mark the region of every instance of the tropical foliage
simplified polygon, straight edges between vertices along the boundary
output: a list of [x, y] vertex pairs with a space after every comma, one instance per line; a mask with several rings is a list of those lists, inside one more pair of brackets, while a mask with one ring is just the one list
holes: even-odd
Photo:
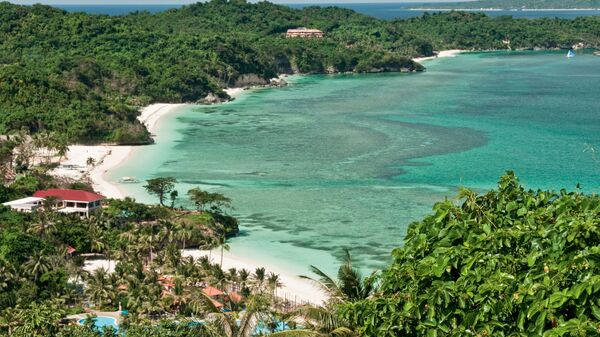
[[500, 180], [498, 189], [481, 195], [469, 190], [462, 190], [458, 197], [458, 203], [448, 200], [435, 205], [433, 214], [409, 227], [404, 246], [393, 251], [394, 262], [381, 275], [379, 288], [371, 298], [343, 306], [344, 316], [356, 326], [361, 335], [373, 336], [591, 336], [600, 334], [600, 198], [596, 195], [587, 196], [577, 192], [527, 191], [519, 183], [513, 173], [509, 173]]
[[[223, 87], [268, 83], [269, 79], [281, 73], [366, 72], [423, 70], [409, 58], [421, 55], [429, 56], [436, 50], [451, 48], [470, 49], [564, 48], [580, 42], [590, 46], [600, 46], [600, 18], [518, 20], [507, 17], [491, 18], [478, 14], [454, 13], [430, 15], [407, 20], [384, 21], [362, 15], [346, 9], [309, 7], [299, 10], [262, 1], [253, 5], [242, 0], [212, 0], [157, 14], [141, 12], [115, 17], [67, 12], [47, 6], [17, 6], [4, 1], [0, 5], [0, 135], [25, 130], [30, 132], [59, 131], [68, 142], [110, 142], [135, 144], [152, 142], [150, 134], [137, 119], [139, 107], [155, 102], [199, 102], [210, 94], [218, 99], [227, 99]], [[321, 39], [285, 39], [285, 30], [303, 26], [321, 29], [326, 35]]]

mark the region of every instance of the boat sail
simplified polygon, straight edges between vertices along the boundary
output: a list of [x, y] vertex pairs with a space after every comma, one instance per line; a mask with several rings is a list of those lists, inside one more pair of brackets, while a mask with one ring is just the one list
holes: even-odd
[[575, 54], [573, 50], [569, 50], [568, 55], [567, 53], [567, 58], [571, 58], [575, 57]]

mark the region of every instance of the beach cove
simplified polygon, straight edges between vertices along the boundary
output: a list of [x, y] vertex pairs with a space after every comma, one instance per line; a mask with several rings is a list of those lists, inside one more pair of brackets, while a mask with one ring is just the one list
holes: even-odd
[[[600, 133], [593, 89], [598, 83], [598, 57], [583, 55], [567, 61], [561, 53], [491, 53], [465, 55], [445, 60], [431, 60], [425, 74], [324, 75], [294, 78], [289, 87], [245, 92], [235, 101], [217, 106], [182, 106], [165, 115], [151, 132], [157, 135], [155, 145], [134, 148], [125, 162], [108, 172], [105, 179], [123, 192], [145, 202], [155, 202], [143, 192], [142, 184], [118, 184], [120, 177], [133, 176], [140, 180], [158, 176], [176, 176], [179, 180], [180, 196], [191, 187], [199, 186], [223, 193], [233, 198], [235, 207], [232, 213], [241, 219], [242, 235], [231, 240], [229, 257], [242, 257], [261, 266], [271, 266], [289, 275], [307, 274], [310, 263], [333, 273], [342, 248], [349, 247], [364, 271], [385, 265], [390, 259], [390, 251], [400, 245], [408, 224], [428, 213], [434, 202], [453, 196], [460, 185], [481, 189], [491, 188], [506, 169], [514, 169], [527, 185], [535, 188], [574, 186], [580, 182], [586, 191], [598, 192], [597, 178], [600, 165], [587, 149], [600, 141]], [[492, 73], [498, 80], [494, 82], [487, 80]], [[565, 80], [573, 85], [565, 88]]]

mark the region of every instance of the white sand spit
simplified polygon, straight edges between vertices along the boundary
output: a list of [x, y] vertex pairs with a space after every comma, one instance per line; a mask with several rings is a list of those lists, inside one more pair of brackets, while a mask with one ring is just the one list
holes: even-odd
[[465, 52], [465, 50], [443, 50], [445, 51], [440, 51], [434, 56], [428, 57], [414, 58], [413, 61], [418, 62], [433, 60], [437, 58], [441, 58], [454, 57], [460, 54], [461, 53]]

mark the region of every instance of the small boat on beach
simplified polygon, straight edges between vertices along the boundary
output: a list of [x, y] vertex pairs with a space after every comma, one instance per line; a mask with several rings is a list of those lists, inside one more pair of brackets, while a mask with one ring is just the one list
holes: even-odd
[[574, 58], [575, 56], [575, 54], [573, 50], [569, 50], [568, 55], [567, 53], [567, 58]]
[[133, 177], [125, 176], [120, 179], [121, 184], [122, 183], [138, 183], [139, 181]]

